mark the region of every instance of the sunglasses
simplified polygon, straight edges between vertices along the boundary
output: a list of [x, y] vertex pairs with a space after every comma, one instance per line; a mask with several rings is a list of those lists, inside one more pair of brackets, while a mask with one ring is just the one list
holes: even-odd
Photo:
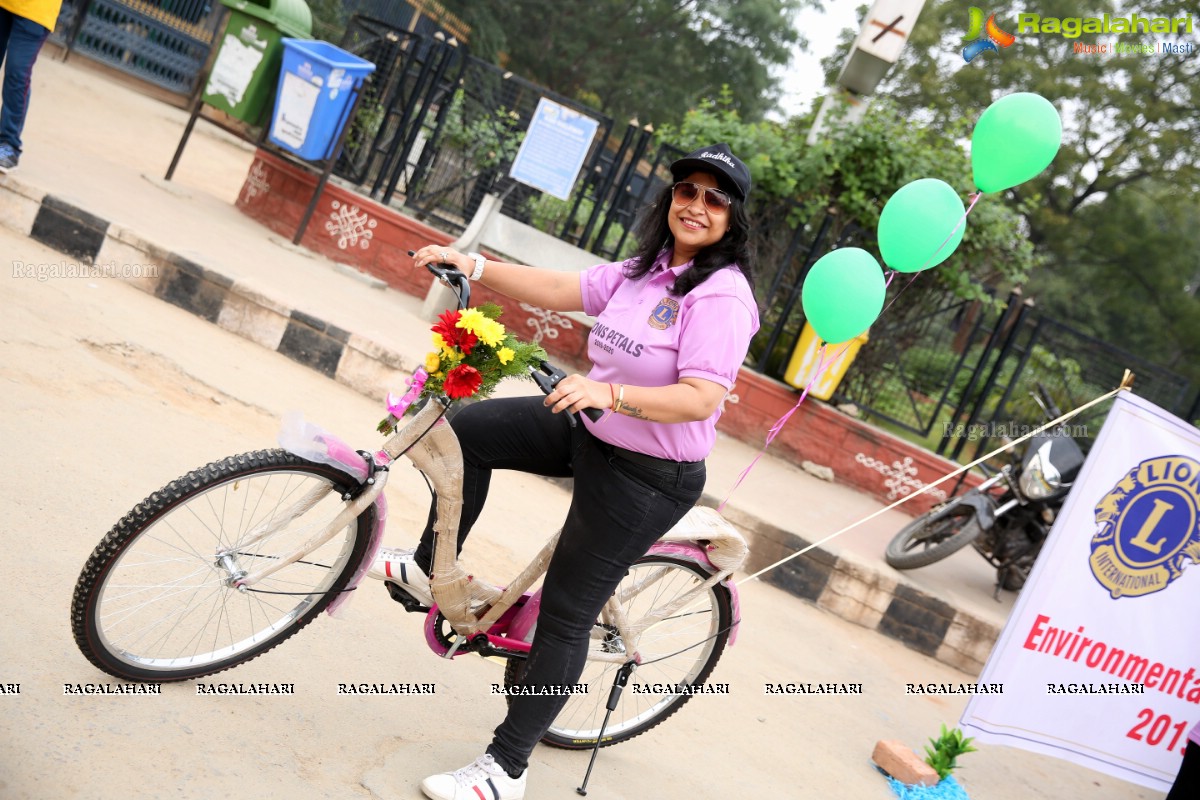
[[710, 212], [719, 213], [727, 212], [731, 204], [731, 200], [728, 194], [718, 189], [711, 188], [690, 182], [677, 182], [672, 187], [672, 197], [674, 204], [683, 206], [690, 205], [699, 195], [703, 194], [705, 208]]

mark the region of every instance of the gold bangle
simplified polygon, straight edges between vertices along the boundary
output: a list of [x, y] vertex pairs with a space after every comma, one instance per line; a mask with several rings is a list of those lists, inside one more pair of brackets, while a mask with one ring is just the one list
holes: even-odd
[[613, 406], [613, 413], [619, 413], [623, 407], [624, 384], [620, 384], [617, 396]]

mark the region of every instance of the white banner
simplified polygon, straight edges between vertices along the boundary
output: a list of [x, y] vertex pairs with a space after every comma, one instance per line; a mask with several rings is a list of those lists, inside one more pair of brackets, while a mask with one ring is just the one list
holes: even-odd
[[973, 696], [960, 723], [981, 742], [1010, 745], [1059, 757], [1165, 792], [1176, 776], [1189, 732], [1200, 718], [1200, 624], [1200, 545], [1200, 431], [1141, 398], [1122, 391], [1113, 406], [1026, 585], [978, 681], [1004, 684], [1004, 694]]

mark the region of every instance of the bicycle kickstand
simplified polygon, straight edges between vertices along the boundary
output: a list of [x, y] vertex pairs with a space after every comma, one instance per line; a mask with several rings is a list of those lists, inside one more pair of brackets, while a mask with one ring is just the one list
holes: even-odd
[[635, 661], [628, 661], [620, 667], [616, 674], [606, 707], [606, 713], [595, 742], [582, 785], [576, 789], [577, 793], [583, 796], [587, 795], [587, 787], [608, 722], [619, 701], [623, 689], [627, 684], [630, 677], [637, 665]]

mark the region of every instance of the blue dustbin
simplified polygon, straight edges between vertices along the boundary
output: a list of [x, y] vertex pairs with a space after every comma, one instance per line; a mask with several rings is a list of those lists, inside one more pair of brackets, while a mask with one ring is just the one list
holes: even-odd
[[326, 42], [284, 38], [283, 60], [269, 140], [274, 144], [293, 153], [305, 160], [318, 161], [329, 157], [343, 127], [354, 95], [353, 88], [358, 81], [375, 70], [374, 64]]

